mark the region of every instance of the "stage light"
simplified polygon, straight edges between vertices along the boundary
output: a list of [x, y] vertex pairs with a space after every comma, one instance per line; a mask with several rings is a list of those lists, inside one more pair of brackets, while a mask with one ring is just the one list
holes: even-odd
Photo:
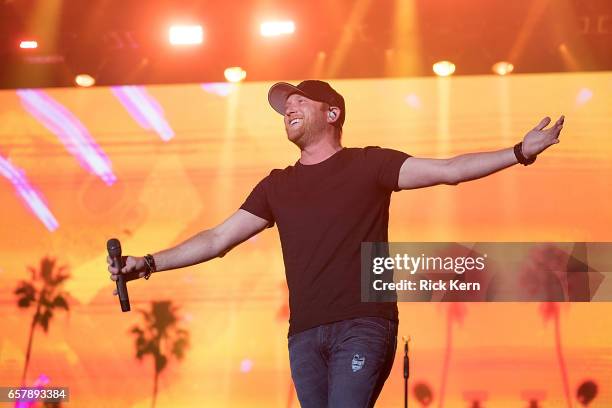
[[440, 62], [436, 62], [433, 66], [433, 71], [435, 74], [439, 76], [444, 77], [452, 75], [455, 71], [455, 66], [452, 62], [446, 61], [438, 61]]
[[510, 63], [505, 61], [502, 61], [498, 62], [492, 66], [492, 71], [497, 74], [502, 76], [510, 74], [513, 70], [514, 68], [513, 64]]
[[39, 46], [38, 45], [37, 41], [33, 40], [23, 40], [21, 41], [20, 42], [20, 48], [23, 49], [35, 49]]
[[422, 106], [421, 101], [417, 94], [413, 93], [409, 93], [405, 98], [405, 102], [411, 107], [415, 109], [417, 109], [421, 107]]
[[175, 25], [170, 27], [169, 32], [169, 42], [173, 45], [195, 45], [203, 43], [203, 30], [202, 26], [198, 25]]
[[211, 83], [205, 83], [201, 84], [202, 89], [207, 92], [222, 97], [226, 97], [232, 93], [235, 89], [232, 83], [218, 82], [213, 82]]
[[253, 367], [253, 361], [247, 358], [242, 360], [240, 366], [240, 371], [243, 373], [247, 373], [251, 371]]
[[590, 100], [591, 100], [593, 95], [593, 91], [591, 89], [587, 88], [581, 88], [578, 93], [576, 97], [576, 103], [577, 105], [581, 105], [585, 104]]
[[149, 94], [144, 86], [126, 85], [122, 86], [115, 86], [111, 87], [111, 91], [136, 122], [143, 128], [147, 130], [151, 130], [157, 133], [163, 141], [167, 142], [175, 136], [175, 133], [165, 117], [163, 108], [153, 96]]
[[225, 79], [229, 82], [235, 83], [240, 82], [246, 78], [246, 71], [244, 70], [240, 67], [230, 67], [226, 69], [225, 69], [224, 73]]
[[95, 79], [91, 76], [87, 74], [80, 74], [75, 76], [75, 82], [78, 86], [83, 87], [89, 87], [95, 85]]
[[56, 136], [65, 147], [86, 170], [99, 177], [109, 186], [115, 183], [117, 179], [113, 172], [110, 160], [100, 147], [87, 128], [75, 114], [62, 104], [43, 91], [36, 89], [17, 89], [17, 93], [25, 110], [43, 126]]
[[569, 48], [566, 43], [563, 43], [558, 46], [559, 53], [565, 65], [569, 71], [582, 71], [581, 67], [575, 54]]
[[260, 26], [260, 32], [262, 36], [267, 37], [286, 35], [291, 34], [295, 32], [295, 26], [294, 22], [289, 20], [290, 21], [271, 21], [263, 22]]
[[5, 177], [12, 183], [16, 193], [19, 195], [29, 208], [39, 219], [49, 231], [54, 231], [59, 227], [59, 223], [48, 208], [41, 194], [30, 183], [24, 170], [17, 167], [9, 160], [0, 156], [0, 175]]

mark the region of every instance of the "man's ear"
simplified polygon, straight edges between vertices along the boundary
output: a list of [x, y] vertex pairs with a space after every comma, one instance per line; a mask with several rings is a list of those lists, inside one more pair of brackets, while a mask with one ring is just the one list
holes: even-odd
[[341, 112], [340, 108], [332, 106], [331, 106], [328, 111], [327, 118], [327, 122], [331, 124], [335, 123], [339, 118]]

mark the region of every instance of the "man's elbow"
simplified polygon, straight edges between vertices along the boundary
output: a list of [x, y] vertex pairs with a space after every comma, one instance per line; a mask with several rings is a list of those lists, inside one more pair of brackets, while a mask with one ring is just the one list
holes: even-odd
[[215, 228], [208, 230], [204, 232], [208, 235], [207, 239], [209, 250], [209, 256], [212, 260], [212, 258], [222, 257], [232, 248], [227, 248], [227, 244], [225, 242], [224, 244], [223, 235]]
[[462, 176], [453, 159], [447, 159], [444, 164], [443, 179], [441, 184], [450, 185], [456, 186], [464, 180]]

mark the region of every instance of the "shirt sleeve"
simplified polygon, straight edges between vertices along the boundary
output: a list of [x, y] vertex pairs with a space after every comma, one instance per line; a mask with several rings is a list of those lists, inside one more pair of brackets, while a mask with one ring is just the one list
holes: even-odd
[[240, 208], [252, 214], [269, 221], [268, 228], [274, 226], [275, 220], [269, 204], [267, 193], [270, 182], [270, 176], [267, 176], [258, 183], [243, 203]]
[[383, 148], [376, 146], [369, 146], [365, 148], [365, 155], [369, 166], [375, 174], [378, 185], [387, 191], [399, 191], [398, 182], [400, 169], [405, 160], [412, 156], [406, 153], [393, 149]]

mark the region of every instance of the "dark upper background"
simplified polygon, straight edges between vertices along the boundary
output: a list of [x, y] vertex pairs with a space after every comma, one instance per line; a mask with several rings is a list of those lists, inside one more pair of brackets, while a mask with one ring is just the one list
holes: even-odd
[[[315, 76], [323, 78], [364, 78], [432, 75], [432, 63], [447, 59], [456, 65], [455, 75], [492, 74], [491, 66], [502, 59], [514, 64], [514, 73], [612, 70], [612, 0], [477, 0], [467, 1], [445, 0], [319, 0], [297, 1], [255, 0], [198, 1], [118, 0], [0, 0], [0, 88], [74, 86], [74, 74], [87, 73], [95, 77], [98, 85], [200, 82], [224, 81], [223, 70], [230, 66], [240, 66], [247, 71], [247, 81], [305, 78]], [[190, 22], [204, 25], [205, 43], [196, 47], [179, 48], [168, 45], [167, 30], [172, 22]], [[259, 22], [274, 17], [295, 20], [296, 32], [288, 37], [262, 38], [259, 34]], [[20, 50], [19, 40], [33, 37], [39, 41], [37, 50]]]

